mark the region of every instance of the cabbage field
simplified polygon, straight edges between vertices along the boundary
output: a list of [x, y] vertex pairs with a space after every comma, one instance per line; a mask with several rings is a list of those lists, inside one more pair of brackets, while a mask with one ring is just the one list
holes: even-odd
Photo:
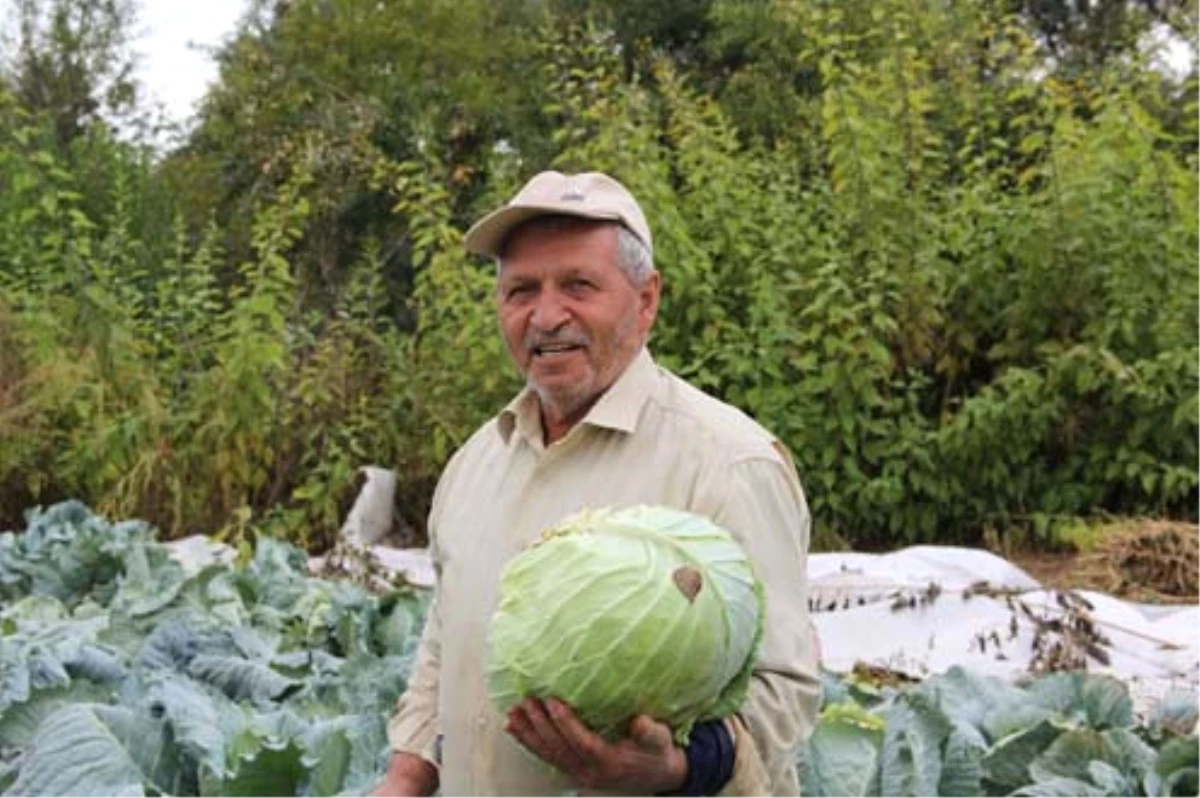
[[[411, 666], [427, 597], [422, 590], [406, 586], [367, 590], [360, 579], [312, 576], [306, 552], [266, 538], [234, 563], [185, 568], [141, 521], [109, 522], [76, 501], [29, 513], [25, 530], [0, 534], [0, 788], [4, 795], [358, 795], [370, 790], [387, 764], [386, 720]], [[1128, 692], [1118, 680], [1079, 673], [1050, 673], [1018, 686], [956, 669], [910, 686], [864, 675], [826, 675], [821, 723], [800, 756], [805, 795], [1197, 795], [1196, 696], [1172, 694], [1151, 717], [1136, 718]]]
[[386, 713], [405, 686], [423, 616], [424, 596], [403, 588], [376, 596], [350, 581], [310, 578], [304, 551], [263, 539], [245, 564], [211, 565], [189, 575], [139, 521], [110, 524], [72, 501], [31, 516], [24, 533], [0, 535], [0, 788], [7, 795], [329, 795], [367, 792], [386, 766]]

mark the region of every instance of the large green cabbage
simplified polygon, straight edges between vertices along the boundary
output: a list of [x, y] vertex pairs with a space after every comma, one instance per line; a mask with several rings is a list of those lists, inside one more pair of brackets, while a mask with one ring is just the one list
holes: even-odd
[[556, 697], [571, 705], [590, 728], [609, 739], [622, 736], [632, 715], [645, 713], [669, 724], [682, 745], [697, 721], [722, 717], [736, 710], [743, 701], [761, 638], [765, 611], [763, 591], [741, 546], [726, 532], [703, 517], [663, 507], [640, 506], [616, 510], [589, 510], [567, 518], [507, 564], [501, 575], [501, 596], [489, 633], [487, 676], [490, 696], [503, 713], [527, 696]]

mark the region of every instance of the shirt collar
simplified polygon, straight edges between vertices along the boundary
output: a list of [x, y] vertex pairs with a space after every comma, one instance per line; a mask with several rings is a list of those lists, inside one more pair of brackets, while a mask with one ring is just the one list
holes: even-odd
[[[635, 431], [643, 407], [652, 394], [657, 378], [657, 367], [647, 348], [643, 347], [614, 383], [603, 394], [580, 423], [627, 433]], [[529, 440], [541, 440], [543, 433], [538, 400], [535, 392], [527, 386], [498, 415], [498, 429], [507, 445], [514, 430]]]

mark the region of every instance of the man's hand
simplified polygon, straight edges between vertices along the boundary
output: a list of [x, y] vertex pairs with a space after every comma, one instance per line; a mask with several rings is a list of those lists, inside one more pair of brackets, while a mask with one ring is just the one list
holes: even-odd
[[684, 784], [687, 776], [687, 762], [685, 752], [675, 745], [670, 728], [646, 715], [638, 715], [631, 722], [628, 736], [616, 742], [610, 742], [588, 729], [565, 703], [552, 698], [544, 702], [535, 698], [528, 698], [509, 711], [505, 729], [526, 748], [567, 775], [580, 787], [621, 791], [631, 794], [649, 794], [676, 790]]
[[383, 780], [373, 793], [374, 796], [431, 796], [438, 786], [438, 773], [434, 766], [420, 757], [405, 752], [395, 751], [392, 756], [388, 769]]

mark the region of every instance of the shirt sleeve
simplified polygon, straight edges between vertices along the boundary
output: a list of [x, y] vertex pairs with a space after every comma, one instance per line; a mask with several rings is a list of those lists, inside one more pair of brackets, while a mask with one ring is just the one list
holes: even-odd
[[406, 690], [398, 699], [396, 711], [388, 723], [388, 738], [392, 750], [413, 754], [441, 769], [440, 735], [441, 725], [438, 718], [442, 631], [442, 622], [440, 609], [442, 566], [437, 534], [445, 496], [462, 459], [460, 450], [449, 462], [435, 490], [428, 522], [429, 550], [435, 573], [434, 595], [428, 610], [424, 628]]
[[740, 460], [710, 487], [719, 498], [712, 520], [731, 532], [746, 550], [765, 590], [766, 616], [763, 644], [745, 702], [736, 717], [754, 743], [746, 746], [739, 735], [734, 775], [726, 789], [737, 789], [742, 776], [762, 772], [775, 794], [798, 794], [796, 763], [799, 745], [814, 729], [820, 698], [820, 683], [815, 646], [815, 633], [808, 611], [807, 561], [811, 519], [800, 483], [787, 452], [777, 445], [775, 458], [764, 456]]
[[427, 614], [426, 622], [406, 691], [399, 698], [396, 711], [388, 723], [388, 739], [393, 750], [413, 754], [429, 762], [440, 769], [437, 714], [441, 640], [441, 624], [436, 592]]

